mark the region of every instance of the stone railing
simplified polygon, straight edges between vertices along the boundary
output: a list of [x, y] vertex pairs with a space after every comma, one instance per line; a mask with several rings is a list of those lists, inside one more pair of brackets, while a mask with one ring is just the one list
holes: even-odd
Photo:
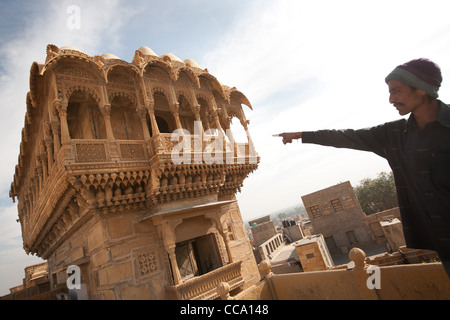
[[[258, 163], [258, 157], [248, 143], [235, 143], [234, 145], [219, 136], [201, 136], [191, 135], [172, 139], [173, 134], [165, 133], [151, 138], [147, 143], [143, 140], [117, 140], [110, 142], [105, 139], [74, 139], [70, 140], [70, 144], [60, 155], [63, 161], [72, 161], [76, 163], [97, 163], [117, 161], [137, 161], [146, 160], [155, 155], [172, 160], [172, 153], [176, 147], [179, 151], [177, 156], [186, 163], [186, 160], [192, 163], [220, 163], [235, 164]], [[186, 141], [186, 147], [182, 146], [183, 141]]]
[[131, 161], [138, 160], [145, 160], [149, 158], [145, 141], [141, 140], [116, 140], [120, 160], [124, 161], [131, 160]]
[[[182, 150], [185, 152], [189, 152], [193, 154], [198, 153], [202, 153], [212, 149], [215, 151], [226, 152], [228, 147], [226, 141], [222, 140], [219, 136], [213, 136], [191, 135], [179, 136], [174, 134], [168, 133], [163, 133], [158, 136], [151, 139], [152, 143], [153, 150], [159, 150], [159, 152], [170, 154], [175, 147], [181, 149], [183, 144], [190, 148], [190, 150]], [[158, 149], [157, 143], [159, 143], [159, 147]]]
[[274, 236], [259, 246], [259, 249], [262, 260], [267, 260], [265, 259], [271, 260], [285, 245], [282, 232]]
[[238, 261], [224, 266], [201, 276], [190, 279], [176, 286], [166, 287], [166, 292], [169, 299], [174, 300], [211, 300], [215, 299], [219, 296], [216, 290], [218, 285], [223, 282], [228, 284], [231, 291], [243, 285], [244, 283], [241, 273], [241, 265], [242, 261]]
[[[106, 140], [98, 139], [72, 139], [71, 142], [73, 160], [77, 163], [93, 163], [110, 162], [116, 160], [115, 157], [118, 157], [118, 160], [124, 161], [145, 160], [149, 158], [145, 141], [141, 140], [117, 140], [114, 142], [110, 143]], [[117, 150], [117, 155], [115, 156], [112, 151], [112, 147]]]
[[107, 140], [85, 139], [72, 139], [71, 142], [73, 157], [76, 163], [99, 162], [106, 162], [111, 161], [111, 157], [108, 145]]

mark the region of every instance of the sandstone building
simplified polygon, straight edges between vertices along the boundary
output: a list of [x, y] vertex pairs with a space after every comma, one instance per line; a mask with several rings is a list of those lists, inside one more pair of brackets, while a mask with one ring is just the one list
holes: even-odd
[[322, 234], [325, 239], [326, 243], [331, 254], [338, 253], [346, 253], [352, 248], [358, 246], [363, 247], [374, 243], [375, 239], [364, 212], [363, 212], [351, 185], [349, 181], [323, 189], [307, 195], [301, 196], [311, 222], [313, 230], [312, 234]]
[[[221, 84], [214, 76], [190, 59], [183, 61], [171, 54], [158, 56], [148, 47], [138, 48], [131, 63], [110, 54], [92, 57], [73, 47], [47, 46], [46, 62], [32, 64], [30, 72], [30, 91], [25, 99], [27, 107], [18, 160], [10, 192], [11, 197], [18, 200], [18, 210], [25, 251], [47, 260], [50, 285], [53, 289], [67, 280], [67, 267], [75, 264], [81, 268], [81, 279], [90, 299], [212, 299], [217, 296], [216, 287], [221, 282], [228, 282], [233, 294], [259, 281], [259, 273], [235, 197], [247, 176], [257, 168], [259, 160], [253, 146], [242, 104], [252, 108], [246, 97], [239, 91]], [[231, 120], [239, 121], [249, 138], [244, 142], [236, 142], [230, 129]]]

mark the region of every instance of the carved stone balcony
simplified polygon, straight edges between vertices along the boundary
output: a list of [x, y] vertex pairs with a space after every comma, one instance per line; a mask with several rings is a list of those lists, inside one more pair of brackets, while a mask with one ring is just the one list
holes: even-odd
[[219, 297], [216, 289], [220, 283], [225, 282], [229, 284], [231, 291], [243, 285], [244, 281], [241, 274], [241, 266], [242, 260], [219, 268], [201, 276], [190, 279], [181, 284], [174, 286], [166, 287], [166, 292], [169, 299], [174, 300], [213, 300]]
[[[45, 256], [63, 235], [79, 225], [77, 222], [81, 217], [67, 213], [75, 196], [77, 205], [83, 207], [76, 212], [86, 212], [86, 208], [107, 212], [111, 212], [144, 208], [157, 211], [160, 205], [174, 201], [214, 195], [231, 195], [240, 190], [246, 177], [257, 168], [259, 160], [257, 156], [251, 157], [249, 144], [235, 144], [234, 150], [224, 143], [223, 149], [218, 149], [214, 141], [210, 137], [200, 140], [200, 148], [196, 136], [190, 136], [192, 156], [192, 160], [201, 160], [197, 162], [176, 164], [172, 158], [172, 150], [180, 141], [172, 141], [171, 134], [162, 134], [147, 141], [139, 140], [71, 139], [69, 143], [62, 146], [52, 167], [35, 178], [20, 208], [22, 224], [27, 231], [24, 237], [27, 251]], [[223, 159], [223, 163], [205, 161], [205, 155], [209, 155], [217, 160]], [[53, 214], [51, 222], [46, 220]], [[243, 157], [238, 150], [244, 150]], [[31, 210], [37, 213], [31, 215]]]

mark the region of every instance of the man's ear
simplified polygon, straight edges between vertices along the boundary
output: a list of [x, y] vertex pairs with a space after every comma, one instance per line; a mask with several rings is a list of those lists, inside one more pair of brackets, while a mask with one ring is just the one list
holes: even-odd
[[422, 96], [426, 96], [427, 94], [424, 90], [416, 88], [416, 90], [415, 90], [417, 94], [421, 95]]

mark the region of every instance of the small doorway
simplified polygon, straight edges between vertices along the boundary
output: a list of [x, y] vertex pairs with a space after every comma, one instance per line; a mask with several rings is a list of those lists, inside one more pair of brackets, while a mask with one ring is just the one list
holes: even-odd
[[352, 246], [353, 246], [357, 244], [358, 243], [357, 239], [353, 230], [349, 230], [351, 231], [346, 232], [347, 237], [351, 247]]

